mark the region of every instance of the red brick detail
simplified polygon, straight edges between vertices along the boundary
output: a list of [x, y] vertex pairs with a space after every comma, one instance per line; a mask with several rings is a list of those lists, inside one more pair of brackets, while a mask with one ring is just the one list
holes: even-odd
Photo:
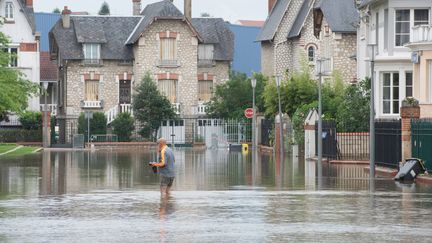
[[213, 81], [215, 77], [216, 76], [211, 74], [207, 74], [201, 73], [203, 74], [198, 74], [197, 77], [198, 81]]
[[176, 32], [167, 31], [163, 32], [159, 32], [159, 38], [177, 38], [178, 33]]
[[20, 51], [23, 52], [37, 52], [37, 44], [35, 43], [20, 43]]
[[157, 74], [157, 79], [160, 80], [178, 80], [179, 78], [179, 74], [173, 73], [159, 73], [161, 74]]
[[69, 14], [69, 16], [72, 12], [70, 9], [69, 10], [67, 6], [64, 6], [64, 10], [62, 10], [62, 15], [66, 15]]
[[91, 73], [87, 73], [85, 74], [84, 75], [84, 80], [100, 80], [100, 76], [102, 75], [99, 74], [93, 74], [93, 78]]
[[304, 130], [315, 130], [315, 126], [313, 125], [304, 125]]
[[400, 108], [401, 118], [416, 119], [420, 118], [420, 107], [402, 107]]
[[119, 75], [118, 73], [118, 80], [127, 80], [132, 80], [132, 78], [133, 74], [129, 73], [127, 73], [126, 78], [126, 79], [125, 78], [125, 77], [124, 73], [120, 73]]
[[411, 131], [411, 120], [406, 118], [403, 118], [401, 122], [401, 130], [404, 131]]
[[132, 2], [141, 2], [141, 0], [132, 0]]
[[402, 141], [411, 141], [411, 136], [409, 135], [402, 135], [401, 138]]
[[33, 7], [33, 0], [26, 0], [26, 6], [29, 7]]

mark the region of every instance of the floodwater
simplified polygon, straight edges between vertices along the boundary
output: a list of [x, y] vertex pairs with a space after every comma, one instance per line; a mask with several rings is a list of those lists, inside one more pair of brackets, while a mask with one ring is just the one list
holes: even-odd
[[408, 242], [432, 242], [432, 186], [419, 184], [400, 184], [390, 179], [380, 178], [370, 182], [363, 166], [337, 166], [323, 165], [323, 176], [318, 176], [315, 162], [305, 161], [289, 154], [283, 161], [270, 155], [259, 154], [254, 158], [250, 155], [222, 150], [195, 151], [184, 149], [175, 150], [177, 174], [172, 195], [166, 199], [161, 199], [158, 190], [158, 176], [147, 166], [147, 162], [155, 160], [156, 156], [153, 151], [137, 150], [107, 150], [75, 152], [50, 152], [18, 158], [0, 160], [0, 242], [383, 242], [387, 241]]

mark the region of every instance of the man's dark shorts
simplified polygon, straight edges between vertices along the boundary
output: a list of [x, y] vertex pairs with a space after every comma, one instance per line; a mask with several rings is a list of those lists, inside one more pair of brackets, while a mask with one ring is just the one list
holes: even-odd
[[163, 186], [171, 187], [173, 185], [174, 177], [172, 177], [160, 176], [160, 185]]

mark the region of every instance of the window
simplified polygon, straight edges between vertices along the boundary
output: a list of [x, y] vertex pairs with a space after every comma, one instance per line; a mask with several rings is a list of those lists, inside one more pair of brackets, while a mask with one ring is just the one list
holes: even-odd
[[167, 63], [169, 64], [171, 62], [176, 61], [177, 57], [177, 50], [176, 52], [177, 46], [177, 42], [175, 38], [161, 38], [160, 41], [160, 59], [162, 62], [163, 63]]
[[199, 81], [198, 82], [198, 97], [200, 101], [210, 101], [211, 97], [212, 97], [213, 81], [209, 80], [201, 80]]
[[98, 101], [99, 99], [99, 81], [97, 80], [86, 80], [85, 83], [85, 100], [88, 101]]
[[199, 60], [213, 60], [214, 46], [211, 44], [201, 44], [200, 46], [199, 44], [198, 55]]
[[14, 10], [13, 3], [11, 2], [6, 2], [5, 7], [5, 16], [6, 20], [13, 20], [14, 18]]
[[315, 47], [313, 46], [309, 46], [307, 50], [308, 50], [308, 61], [310, 62], [314, 62], [315, 60]]
[[410, 41], [410, 31], [413, 26], [421, 25], [425, 25], [429, 24], [429, 9], [406, 9], [402, 10], [396, 10], [395, 31], [395, 46], [402, 46]]
[[177, 101], [176, 97], [177, 93], [177, 81], [175, 80], [159, 80], [158, 82], [158, 86], [161, 93], [165, 95], [171, 103], [176, 103]]
[[413, 95], [413, 76], [412, 72], [407, 72], [405, 73], [406, 81], [406, 97], [412, 97]]
[[384, 114], [399, 114], [399, 73], [383, 73], [382, 94], [383, 115]]
[[99, 64], [100, 62], [100, 44], [96, 44], [92, 43], [94, 44], [84, 44], [84, 53], [85, 63], [90, 64]]
[[11, 47], [3, 49], [3, 51], [9, 53], [10, 56], [9, 67], [17, 67], [18, 65], [18, 48], [16, 47]]

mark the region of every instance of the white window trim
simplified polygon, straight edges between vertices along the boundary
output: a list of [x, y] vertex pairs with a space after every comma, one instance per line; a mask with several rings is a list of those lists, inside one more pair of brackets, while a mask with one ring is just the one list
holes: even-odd
[[[5, 2], [5, 16], [6, 21], [14, 21], [15, 17], [15, 8], [13, 2], [9, 1], [7, 2]], [[8, 10], [8, 6], [12, 7], [11, 8], [12, 18], [8, 17], [8, 13], [10, 17], [10, 12], [6, 12]]]
[[19, 59], [20, 52], [19, 45], [10, 45], [6, 48], [4, 49], [7, 49], [9, 54], [11, 53], [11, 49], [13, 48], [17, 49], [16, 60], [17, 58], [17, 65], [15, 66], [11, 66], [9, 62], [8, 68], [9, 67], [14, 68], [18, 68], [20, 64], [19, 61], [20, 63], [20, 57]]
[[[405, 77], [402, 77], [400, 72], [398, 71], [383, 71], [379, 74], [380, 79], [379, 86], [380, 90], [379, 91], [380, 96], [379, 99], [380, 114], [383, 116], [387, 116], [390, 117], [395, 116], [399, 116], [400, 114], [400, 109], [398, 111], [398, 113], [394, 113], [393, 110], [393, 104], [394, 100], [393, 91], [393, 75], [397, 73], [399, 76], [399, 83], [398, 87], [399, 91], [398, 104], [399, 102], [398, 107], [400, 108], [401, 104], [401, 97], [405, 94], [401, 95], [402, 91], [401, 87], [403, 86], [405, 90], [405, 85], [402, 84], [406, 82], [401, 79], [404, 79], [405, 81]], [[390, 76], [390, 113], [384, 113], [384, 103], [383, 105], [384, 99], [384, 90], [383, 92], [384, 84], [384, 74], [389, 72]], [[402, 92], [405, 93], [405, 91]]]
[[[84, 43], [83, 46], [84, 59], [87, 60], [100, 60], [101, 52], [100, 54], [101, 46], [101, 45], [97, 43]], [[86, 55], [86, 48], [87, 46], [91, 46], [91, 58], [88, 58]], [[96, 46], [97, 48], [96, 58], [93, 57], [94, 53], [93, 46]]]
[[406, 49], [405, 44], [401, 46], [397, 46], [396, 43], [396, 12], [399, 10], [410, 10], [410, 22], [409, 31], [410, 29], [409, 38], [410, 38], [409, 41], [410, 43], [412, 41], [411, 36], [412, 38], [412, 29], [414, 26], [414, 11], [417, 10], [428, 10], [429, 12], [428, 17], [429, 15], [429, 24], [431, 24], [431, 12], [430, 8], [423, 8], [419, 7], [421, 8], [395, 8], [394, 11], [394, 17], [393, 21], [394, 27], [393, 25], [394, 30], [393, 37], [393, 44], [394, 48], [399, 49]]

